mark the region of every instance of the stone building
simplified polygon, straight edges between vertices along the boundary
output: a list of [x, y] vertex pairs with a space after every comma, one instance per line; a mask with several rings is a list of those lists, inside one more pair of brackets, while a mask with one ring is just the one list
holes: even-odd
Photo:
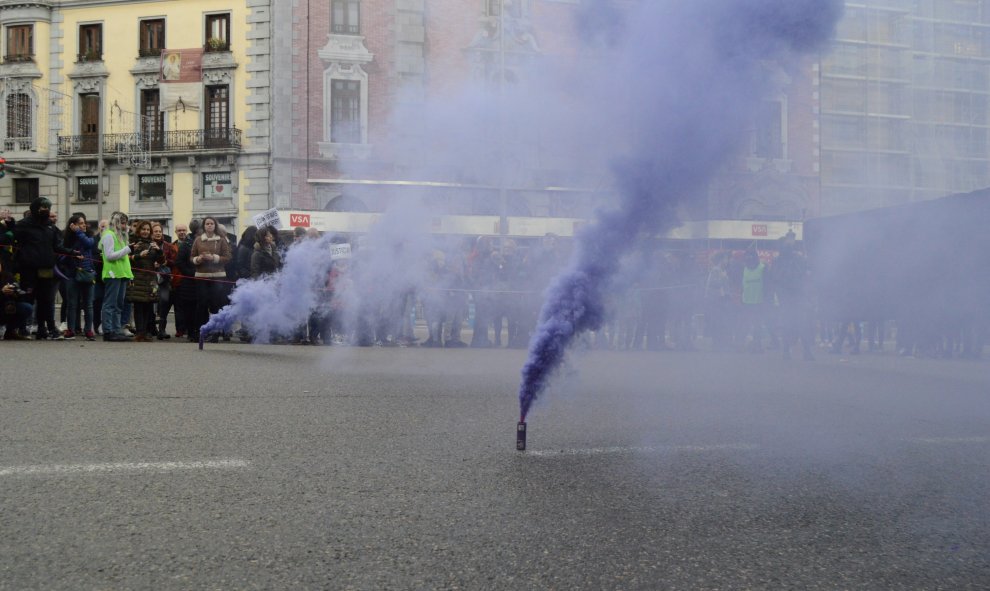
[[269, 166], [270, 152], [270, 1], [253, 0], [229, 1], [213, 0], [147, 1], [93, 0], [0, 0], [0, 24], [3, 30], [4, 50], [0, 74], [0, 103], [6, 112], [0, 120], [3, 154], [10, 164], [8, 176], [0, 182], [0, 204], [21, 208], [37, 195], [51, 196], [60, 212], [83, 211], [93, 221], [119, 208], [134, 218], [164, 221], [167, 230], [195, 216], [213, 215], [235, 233], [251, 211], [270, 208]]

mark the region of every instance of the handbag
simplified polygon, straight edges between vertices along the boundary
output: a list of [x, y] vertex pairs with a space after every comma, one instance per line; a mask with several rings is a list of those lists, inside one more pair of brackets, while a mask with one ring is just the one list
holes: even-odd
[[85, 269], [77, 266], [76, 271], [76, 281], [82, 283], [95, 283], [95, 270]]
[[169, 266], [167, 265], [162, 265], [158, 268], [157, 283], [160, 285], [170, 283], [171, 277], [172, 272]]

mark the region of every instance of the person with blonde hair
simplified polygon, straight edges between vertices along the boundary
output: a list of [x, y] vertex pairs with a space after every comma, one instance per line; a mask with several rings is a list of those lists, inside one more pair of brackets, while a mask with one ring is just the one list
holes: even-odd
[[111, 215], [108, 228], [103, 232], [100, 242], [103, 262], [102, 276], [104, 287], [104, 293], [102, 313], [103, 335], [104, 341], [125, 341], [129, 339], [122, 333], [122, 312], [126, 303], [126, 285], [134, 278], [129, 257], [132, 249], [128, 242], [128, 219], [126, 214], [118, 211]]

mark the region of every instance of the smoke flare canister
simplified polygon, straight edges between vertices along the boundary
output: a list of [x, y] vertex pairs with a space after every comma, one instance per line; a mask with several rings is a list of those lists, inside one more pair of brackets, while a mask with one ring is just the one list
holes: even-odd
[[198, 343], [199, 350], [203, 350], [204, 347], [205, 335], [201, 330]]
[[516, 447], [518, 451], [526, 451], [526, 429], [527, 425], [525, 421], [521, 421], [517, 423], [517, 434]]

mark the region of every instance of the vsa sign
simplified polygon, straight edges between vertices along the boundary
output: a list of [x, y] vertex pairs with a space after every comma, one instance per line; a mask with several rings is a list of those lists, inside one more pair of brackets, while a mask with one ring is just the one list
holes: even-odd
[[310, 227], [310, 214], [296, 214], [294, 213], [289, 215], [289, 223], [290, 227]]

